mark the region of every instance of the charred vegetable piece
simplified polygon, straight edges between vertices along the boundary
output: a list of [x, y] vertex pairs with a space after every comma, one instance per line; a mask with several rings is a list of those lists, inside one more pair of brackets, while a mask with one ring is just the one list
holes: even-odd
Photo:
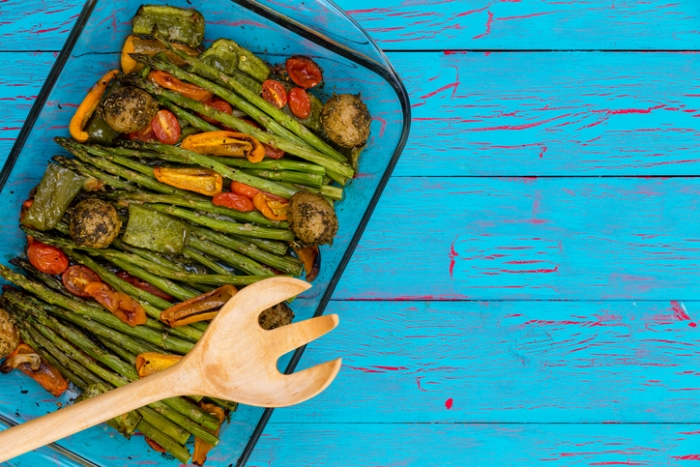
[[89, 120], [97, 108], [110, 82], [119, 72], [119, 70], [111, 70], [102, 77], [93, 87], [88, 93], [79, 106], [71, 120], [69, 126], [69, 132], [74, 139], [79, 142], [86, 142], [90, 136], [85, 129]]
[[269, 78], [270, 72], [270, 68], [258, 57], [250, 51], [229, 39], [220, 38], [214, 41], [210, 47], [201, 55], [201, 59], [209, 65], [223, 72], [228, 75], [233, 76], [237, 69], [253, 78], [258, 82], [262, 82]]
[[148, 352], [137, 355], [135, 365], [138, 375], [142, 378], [163, 370], [168, 368], [182, 359], [182, 356], [164, 354], [152, 352]]
[[291, 197], [287, 214], [289, 224], [290, 228], [297, 238], [307, 246], [312, 246], [332, 243], [334, 237], [338, 230], [338, 220], [333, 208], [321, 195], [304, 191], [300, 191]]
[[17, 347], [7, 358], [0, 367], [0, 372], [6, 374], [17, 368], [29, 376], [56, 397], [60, 396], [68, 387], [68, 383], [62, 376], [59, 371], [38, 355], [36, 351], [26, 344], [20, 343]]
[[316, 86], [322, 82], [323, 76], [321, 67], [314, 62], [311, 58], [305, 56], [297, 55], [286, 60], [285, 65], [286, 70], [291, 80], [296, 84], [304, 89], [308, 89]]
[[173, 327], [181, 326], [201, 321], [207, 321], [213, 319], [224, 304], [237, 293], [237, 289], [231, 285], [224, 285], [212, 291], [198, 296], [178, 304], [163, 311], [160, 316], [160, 320]]
[[86, 130], [89, 136], [87, 142], [102, 145], [111, 145], [114, 140], [121, 134], [108, 125], [105, 120], [96, 114], [90, 121]]
[[[132, 411], [109, 420], [106, 423], [128, 439], [136, 430], [137, 426], [143, 417], [136, 411]], [[75, 401], [78, 402], [92, 398], [109, 391], [111, 388], [107, 383], [94, 383], [87, 386], [77, 400]]]
[[255, 138], [246, 134], [232, 131], [215, 131], [211, 132], [205, 132], [189, 136], [182, 142], [181, 148], [202, 154], [229, 157], [246, 157], [249, 162], [256, 163], [262, 161], [266, 152], [265, 147]]
[[167, 110], [162, 109], [157, 112], [151, 123], [151, 126], [156, 137], [161, 143], [168, 144], [173, 144], [177, 143], [181, 135], [181, 129], [178, 121], [174, 114]]
[[168, 294], [162, 291], [153, 285], [132, 275], [125, 271], [121, 271], [115, 275], [136, 287], [160, 298], [167, 301], [171, 302], [175, 299]]
[[86, 298], [91, 296], [85, 291], [85, 287], [92, 282], [101, 282], [100, 277], [93, 271], [87, 267], [82, 265], [72, 265], [62, 275], [62, 282], [68, 291], [77, 296]]
[[148, 79], [162, 87], [177, 92], [185, 97], [199, 101], [205, 101], [213, 97], [213, 93], [193, 84], [182, 81], [176, 78], [167, 72], [157, 70], [155, 71], [151, 71], [148, 75]]
[[[215, 446], [195, 436], [195, 446], [192, 461], [196, 466], [203, 466], [207, 458], [207, 453]], [[213, 404], [200, 402], [199, 406], [208, 413], [215, 416], [219, 421], [219, 427], [215, 430], [209, 430], [216, 436], [218, 436], [221, 424], [223, 424], [225, 417], [225, 410]]]
[[12, 322], [10, 314], [4, 309], [0, 308], [0, 358], [6, 358], [19, 344], [19, 334]]
[[132, 327], [145, 324], [147, 319], [144, 308], [137, 302], [125, 293], [116, 291], [106, 284], [102, 282], [92, 282], [86, 285], [84, 291], [123, 322]]
[[200, 168], [175, 168], [155, 167], [153, 171], [155, 178], [162, 183], [181, 189], [198, 193], [208, 196], [214, 196], [222, 191], [223, 183], [223, 177], [218, 173], [212, 169]]
[[294, 317], [294, 314], [291, 308], [284, 301], [265, 310], [259, 315], [258, 320], [261, 327], [266, 330], [271, 330], [291, 323]]
[[129, 220], [122, 240], [129, 245], [162, 253], [181, 253], [185, 243], [187, 231], [185, 224], [166, 215], [144, 208], [132, 203], [129, 207]]
[[338, 94], [330, 98], [324, 106], [321, 115], [321, 121], [324, 130], [330, 139], [341, 147], [350, 148], [364, 145], [369, 137], [370, 131], [371, 116], [366, 106], [362, 101], [359, 95], [345, 94]]
[[122, 224], [117, 212], [115, 208], [110, 204], [102, 200], [94, 198], [90, 198], [80, 202], [74, 209], [71, 214], [70, 225], [70, 233], [72, 238], [78, 245], [93, 248], [106, 248], [116, 239], [119, 234]]
[[117, 90], [108, 96], [103, 103], [104, 118], [111, 128], [121, 133], [129, 133], [136, 132], [151, 124], [152, 119], [156, 114], [159, 108], [157, 101], [145, 91], [131, 86], [127, 86]]
[[305, 279], [308, 282], [313, 282], [320, 272], [321, 260], [320, 250], [318, 246], [304, 247], [292, 242], [291, 245], [298, 257], [302, 262], [306, 274]]
[[[124, 74], [134, 73], [142, 70], [144, 66], [133, 59], [130, 55], [132, 53], [139, 53], [152, 56], [163, 52], [171, 63], [177, 66], [183, 66], [186, 64], [183, 59], [171, 52], [160, 42], [154, 39], [148, 39], [134, 35], [129, 35], [126, 40], [123, 47], [121, 57], [121, 62], [122, 70]], [[196, 56], [200, 54], [197, 50], [183, 44], [173, 43], [173, 47], [189, 55]]]
[[259, 191], [253, 198], [253, 203], [256, 209], [262, 213], [268, 219], [276, 221], [286, 221], [288, 217], [287, 213], [290, 203], [285, 200], [281, 200], [271, 197], [267, 194]]
[[50, 164], [47, 169], [38, 187], [32, 204], [26, 212], [23, 223], [37, 230], [43, 231], [52, 230], [64, 215], [69, 205], [81, 190], [85, 179], [81, 176], [70, 170], [54, 164]]
[[205, 29], [205, 19], [199, 11], [192, 9], [184, 9], [165, 5], [142, 5], [132, 20], [133, 34], [149, 36], [155, 31], [164, 35], [171, 41], [182, 43], [194, 48], [198, 47], [203, 40]]

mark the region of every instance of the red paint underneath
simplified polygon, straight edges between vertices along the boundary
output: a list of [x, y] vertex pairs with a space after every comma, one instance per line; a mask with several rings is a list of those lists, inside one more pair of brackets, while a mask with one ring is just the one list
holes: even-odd
[[691, 320], [691, 319], [687, 313], [683, 308], [678, 301], [671, 301], [671, 307], [674, 313], [674, 315], [673, 315], [676, 320], [681, 321]]
[[445, 406], [448, 410], [452, 408], [453, 404], [453, 400], [452, 398], [448, 398], [445, 402]]

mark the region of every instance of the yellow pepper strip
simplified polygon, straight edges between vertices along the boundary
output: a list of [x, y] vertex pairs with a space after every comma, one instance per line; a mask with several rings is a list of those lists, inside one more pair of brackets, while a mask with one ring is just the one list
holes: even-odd
[[[121, 55], [121, 64], [123, 73], [128, 74], [140, 71], [145, 65], [135, 61], [130, 55], [132, 53], [141, 53], [146, 55], [153, 56], [161, 52], [165, 53], [171, 63], [177, 66], [183, 66], [187, 64], [182, 58], [169, 51], [162, 43], [154, 39], [146, 39], [133, 35], [129, 35], [124, 44]], [[173, 43], [173, 47], [191, 56], [199, 56], [199, 51], [183, 44]]]
[[109, 83], [119, 72], [119, 70], [112, 70], [107, 73], [93, 86], [79, 106], [71, 120], [69, 126], [69, 131], [72, 137], [77, 141], [82, 143], [87, 141], [89, 137], [88, 132], [84, 130], [90, 118], [96, 109]]
[[233, 286], [228, 284], [209, 292], [180, 303], [161, 312], [160, 320], [172, 327], [181, 326], [201, 321], [210, 320], [214, 318], [222, 306], [233, 296], [237, 293], [237, 289]]
[[211, 132], [205, 132], [189, 136], [180, 144], [182, 148], [201, 154], [228, 157], [245, 157], [249, 162], [254, 163], [261, 162], [265, 155], [265, 148], [257, 139], [249, 135], [242, 133], [230, 131], [213, 131]]
[[154, 175], [158, 181], [177, 188], [202, 194], [208, 196], [214, 196], [222, 192], [223, 184], [223, 177], [213, 170], [202, 168], [172, 168], [156, 167], [154, 170]]
[[278, 221], [287, 221], [287, 211], [289, 206], [289, 202], [285, 202], [268, 197], [262, 192], [258, 192], [253, 198], [253, 203], [256, 209], [262, 213], [267, 219]]
[[163, 370], [168, 368], [182, 359], [182, 356], [161, 354], [153, 352], [148, 352], [137, 355], [135, 365], [138, 375], [142, 378]]
[[[199, 466], [203, 466], [207, 458], [207, 454], [214, 446], [199, 438], [195, 437], [195, 445], [192, 460], [193, 464]], [[219, 427], [215, 430], [209, 430], [213, 435], [218, 436], [220, 428], [225, 419], [225, 410], [213, 404], [200, 402], [199, 406], [206, 412], [216, 417], [219, 421]]]

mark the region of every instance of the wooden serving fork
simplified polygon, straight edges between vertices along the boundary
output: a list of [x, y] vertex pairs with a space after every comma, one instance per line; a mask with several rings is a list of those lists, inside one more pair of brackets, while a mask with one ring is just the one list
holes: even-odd
[[261, 407], [281, 407], [297, 404], [313, 397], [329, 386], [340, 369], [341, 359], [326, 362], [290, 375], [284, 375], [277, 370], [277, 361], [280, 356], [314, 340], [335, 328], [339, 322], [338, 315], [326, 315], [295, 323], [268, 331], [262, 329], [258, 323], [258, 316], [264, 310], [310, 288], [310, 284], [301, 280], [285, 277], [274, 277], [249, 285], [232, 297], [222, 308], [193, 349], [180, 361], [172, 367], [119, 388], [1, 432], [0, 437], [0, 463], [7, 460], [156, 401], [171, 397], [195, 394], [224, 399]]

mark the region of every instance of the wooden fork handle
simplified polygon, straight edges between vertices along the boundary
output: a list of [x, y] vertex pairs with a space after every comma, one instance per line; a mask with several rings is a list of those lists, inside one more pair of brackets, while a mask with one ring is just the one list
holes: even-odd
[[171, 375], [172, 373], [166, 371], [132, 383], [33, 420], [0, 432], [0, 463], [68, 436], [161, 399], [179, 395], [180, 391], [174, 392], [172, 388], [178, 384]]

